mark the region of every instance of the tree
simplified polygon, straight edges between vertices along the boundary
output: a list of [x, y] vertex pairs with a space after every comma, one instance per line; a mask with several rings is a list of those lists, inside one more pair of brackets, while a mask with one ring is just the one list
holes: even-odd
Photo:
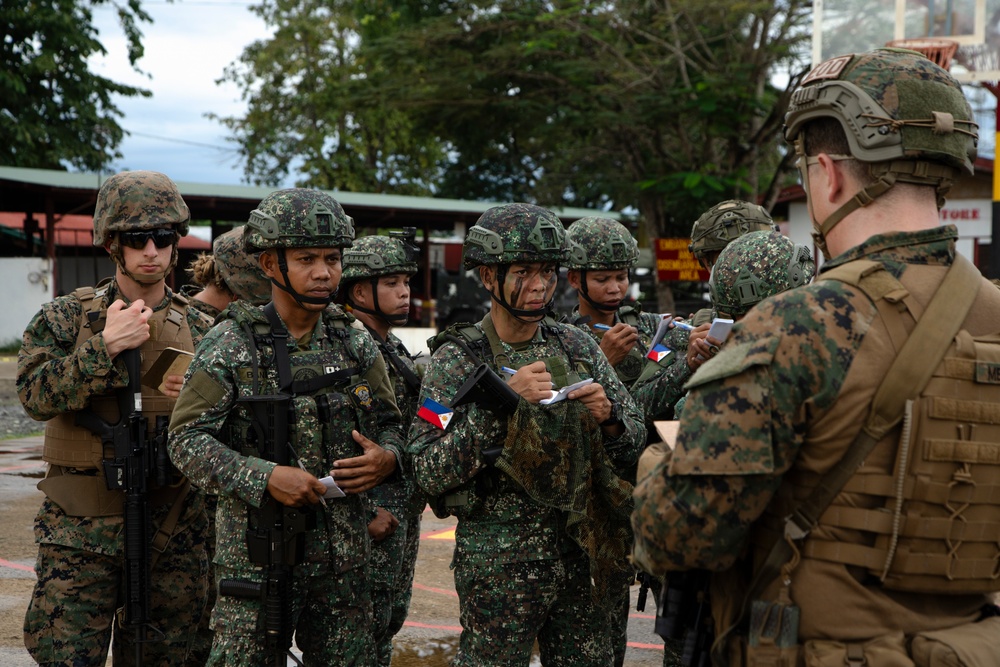
[[117, 122], [123, 115], [114, 102], [114, 95], [128, 97], [152, 95], [149, 90], [117, 83], [89, 70], [88, 60], [92, 55], [106, 53], [93, 22], [93, 8], [109, 4], [114, 7], [127, 40], [129, 63], [138, 71], [136, 64], [143, 54], [139, 25], [152, 19], [142, 10], [140, 0], [22, 0], [0, 3], [0, 24], [5, 28], [0, 55], [0, 163], [13, 166], [53, 169], [99, 170], [122, 156], [118, 149], [125, 132]]

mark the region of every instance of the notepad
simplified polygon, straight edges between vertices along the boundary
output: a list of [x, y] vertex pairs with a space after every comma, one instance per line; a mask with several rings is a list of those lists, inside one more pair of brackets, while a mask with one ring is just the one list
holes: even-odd
[[557, 391], [553, 391], [551, 397], [540, 401], [540, 404], [545, 405], [549, 405], [566, 399], [567, 395], [571, 392], [575, 390], [588, 385], [594, 382], [593, 378], [587, 378], [576, 383], [563, 387]]
[[326, 499], [341, 498], [346, 496], [345, 492], [341, 489], [339, 487], [331, 476], [327, 476], [318, 480], [326, 486], [327, 490], [322, 497]]
[[184, 375], [193, 357], [192, 352], [169, 347], [164, 349], [148, 371], [142, 375], [142, 385], [157, 389], [161, 394], [164, 390], [164, 380], [171, 375]]

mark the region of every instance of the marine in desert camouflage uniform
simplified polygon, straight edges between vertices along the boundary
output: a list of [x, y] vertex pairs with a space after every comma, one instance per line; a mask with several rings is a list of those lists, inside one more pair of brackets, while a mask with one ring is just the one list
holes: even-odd
[[[345, 297], [358, 321], [371, 335], [381, 351], [403, 420], [404, 427], [408, 427], [415, 415], [420, 386], [418, 369], [405, 345], [391, 330], [392, 326], [406, 325], [410, 307], [410, 279], [417, 271], [416, 254], [417, 250], [411, 228], [393, 236], [369, 236], [356, 240], [351, 248], [344, 253], [342, 287]], [[421, 517], [426, 505], [426, 497], [412, 479], [378, 485], [368, 493], [379, 508], [379, 515], [368, 527], [373, 540], [371, 567], [374, 634], [379, 665], [389, 666], [392, 655], [392, 639], [402, 627], [408, 614], [417, 555]]]
[[[433, 498], [437, 512], [458, 516], [454, 566], [463, 629], [456, 665], [526, 665], [536, 638], [544, 665], [609, 666], [613, 659], [606, 615], [619, 604], [612, 582], [627, 567], [627, 527], [622, 522], [630, 486], [613, 471], [633, 464], [646, 437], [640, 414], [593, 339], [573, 326], [543, 322], [556, 286], [558, 264], [564, 257], [564, 231], [561, 221], [548, 210], [528, 204], [509, 204], [488, 209], [468, 232], [465, 242], [465, 266], [476, 269], [492, 298], [491, 312], [481, 323], [453, 327], [440, 336], [425, 373], [417, 418], [410, 427], [409, 444], [417, 483]], [[512, 414], [494, 413], [498, 401], [484, 400], [451, 408], [457, 392], [478, 367], [499, 374], [505, 366], [515, 371], [505, 386]], [[548, 406], [539, 404], [552, 390], [591, 377], [595, 382], [569, 393], [568, 399]]]
[[244, 299], [255, 305], [263, 305], [270, 301], [270, 280], [262, 273], [255, 254], [248, 254], [243, 248], [243, 236], [246, 226], [242, 225], [221, 234], [213, 242], [212, 254], [201, 253], [187, 270], [197, 285], [181, 291], [191, 300], [191, 305], [215, 320], [230, 303], [237, 299]]
[[[134, 635], [115, 624], [116, 611], [122, 606], [123, 541], [122, 491], [108, 491], [101, 460], [112, 456], [89, 431], [74, 423], [77, 412], [92, 409], [110, 424], [118, 420], [115, 396], [127, 386], [128, 376], [120, 354], [128, 349], [141, 348], [146, 371], [165, 345], [190, 350], [211, 323], [166, 286], [164, 280], [176, 264], [178, 238], [188, 232], [189, 211], [173, 181], [158, 172], [136, 171], [112, 175], [100, 188], [94, 218], [94, 245], [106, 247], [118, 267], [114, 279], [95, 290], [85, 288], [45, 304], [25, 330], [18, 358], [17, 388], [24, 407], [33, 418], [47, 421], [44, 457], [50, 464], [46, 478], [38, 486], [47, 494], [34, 523], [39, 550], [36, 568], [37, 582], [25, 617], [24, 640], [30, 654], [38, 663], [104, 666], [111, 637], [115, 666], [134, 663]], [[209, 538], [203, 495], [174, 473], [164, 488], [149, 480], [152, 530], [163, 529], [171, 538], [153, 558], [149, 641], [142, 649], [144, 663], [161, 665], [197, 665], [199, 660], [190, 654], [191, 632], [204, 610], [208, 588], [206, 543]], [[148, 444], [155, 435], [155, 417], [169, 415], [183, 378], [170, 376], [164, 393], [143, 386], [142, 410], [149, 423]], [[175, 504], [179, 512], [175, 520], [167, 518]]]
[[[216, 570], [220, 593], [232, 585], [237, 595], [220, 594], [213, 615], [215, 638], [209, 665], [253, 665], [284, 660], [285, 647], [278, 642], [269, 645], [263, 629], [269, 611], [257, 595], [243, 596], [237, 591], [253, 589], [269, 571], [249, 552], [250, 520], [255, 525], [264, 517], [255, 508], [272, 509], [301, 529], [297, 552], [289, 547], [279, 559], [291, 566], [291, 586], [277, 592], [290, 597], [285, 611], [307, 664], [370, 665], [374, 663], [368, 572], [370, 542], [367, 527], [375, 512], [365, 492], [403, 468], [401, 423], [382, 358], [369, 334], [351, 326], [352, 319], [331, 302], [340, 282], [342, 249], [351, 245], [354, 235], [353, 222], [331, 196], [314, 190], [294, 189], [271, 192], [251, 214], [244, 240], [248, 252], [260, 252], [261, 267], [272, 281], [272, 303], [262, 309], [237, 300], [199, 346], [171, 421], [170, 454], [175, 463], [199, 484], [218, 495]], [[251, 408], [259, 401], [264, 412], [284, 410], [282, 401], [291, 401], [287, 435], [271, 432]], [[288, 466], [262, 458], [261, 448], [272, 442], [288, 442]], [[321, 501], [327, 487], [318, 479], [332, 474], [345, 496]]]
[[[881, 48], [868, 53], [842, 56], [817, 65], [793, 96], [786, 122], [786, 138], [794, 143], [819, 247], [828, 259], [815, 283], [774, 296], [751, 310], [736, 327], [724, 349], [693, 376], [674, 455], [640, 483], [635, 492], [636, 559], [647, 569], [660, 574], [702, 567], [716, 572], [712, 598], [717, 632], [735, 622], [747, 585], [742, 570], [756, 571], [784, 527], [794, 555], [779, 577], [768, 580], [757, 601], [772, 609], [798, 613], [797, 634], [781, 632], [792, 641], [787, 652], [771, 643], [773, 664], [825, 664], [914, 665], [907, 653], [917, 632], [962, 626], [970, 634], [989, 625], [971, 624], [990, 612], [987, 580], [976, 590], [963, 573], [931, 569], [938, 592], [906, 592], [906, 574], [884, 581], [885, 573], [857, 565], [856, 554], [892, 534], [864, 516], [891, 515], [895, 491], [865, 482], [888, 478], [904, 494], [931, 492], [937, 484], [894, 475], [901, 433], [893, 428], [877, 444], [811, 532], [804, 536], [783, 521], [825, 473], [837, 464], [866, 420], [875, 392], [907, 334], [951, 266], [957, 266], [954, 225], [939, 226], [938, 208], [958, 173], [973, 173], [977, 129], [959, 84], [945, 70], [915, 52]], [[996, 466], [982, 461], [953, 462], [940, 452], [936, 464], [955, 468], [952, 484], [940, 484], [979, 505], [982, 520], [997, 519], [996, 500], [965, 495], [969, 481], [997, 480]], [[973, 336], [997, 335], [1000, 294], [980, 277], [975, 300], [961, 327]], [[824, 277], [847, 268], [895, 285], [878, 305], [853, 283]], [[903, 541], [933, 528], [934, 517], [948, 517], [948, 497], [927, 503], [928, 521], [901, 524]], [[720, 664], [747, 665], [747, 627], [741, 626], [721, 649], [736, 649]], [[960, 642], [959, 648], [993, 649], [985, 665], [998, 660], [995, 628], [990, 640]], [[992, 426], [969, 412], [965, 421], [976, 422], [980, 442]], [[945, 539], [926, 533], [925, 543], [946, 553]], [[952, 544], [961, 561], [969, 557], [962, 544]], [[892, 321], [907, 321], [902, 330], [889, 330]]]

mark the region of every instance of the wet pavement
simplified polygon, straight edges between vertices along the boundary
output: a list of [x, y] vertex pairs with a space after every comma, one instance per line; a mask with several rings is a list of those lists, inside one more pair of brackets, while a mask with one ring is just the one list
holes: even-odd
[[[32, 534], [32, 521], [43, 496], [34, 486], [45, 470], [41, 457], [41, 436], [30, 437], [0, 440], [0, 511], [4, 515], [3, 527], [0, 531], [0, 665], [7, 667], [29, 667], [34, 664], [22, 647], [20, 626], [34, 580], [33, 570], [35, 550]], [[395, 641], [393, 667], [435, 667], [448, 665], [454, 655], [461, 629], [458, 620], [458, 601], [449, 564], [452, 556], [454, 519], [440, 520], [428, 510], [424, 512], [411, 610], [407, 622]], [[662, 643], [653, 633], [652, 599], [646, 613], [632, 612], [629, 624], [629, 646], [624, 665], [634, 667], [649, 667], [662, 664]], [[638, 590], [636, 585], [632, 590], [633, 609]], [[536, 657], [531, 664], [540, 664]]]

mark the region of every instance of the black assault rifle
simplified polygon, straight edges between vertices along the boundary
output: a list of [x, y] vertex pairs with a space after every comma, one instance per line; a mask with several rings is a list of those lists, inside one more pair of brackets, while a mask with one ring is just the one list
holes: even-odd
[[[166, 482], [166, 470], [158, 470], [157, 458], [146, 443], [147, 419], [142, 416], [141, 375], [141, 358], [139, 349], [127, 349], [119, 355], [124, 361], [128, 377], [128, 386], [117, 391], [119, 418], [115, 424], [108, 423], [89, 410], [77, 412], [76, 424], [89, 430], [100, 438], [106, 453], [110, 450], [114, 458], [105, 458], [103, 463], [107, 489], [124, 491], [124, 599], [119, 618], [120, 627], [134, 632], [136, 664], [142, 665], [142, 645], [148, 641], [160, 641], [163, 634], [150, 624], [151, 564], [151, 527], [149, 503], [149, 480], [154, 474], [158, 481]], [[146, 638], [149, 629], [162, 636], [153, 639]]]
[[[306, 531], [315, 528], [315, 512], [310, 508], [295, 508], [284, 505], [267, 493], [260, 508], [248, 507], [246, 540], [250, 561], [264, 569], [262, 582], [239, 579], [224, 579], [219, 582], [219, 595], [262, 601], [258, 629], [263, 630], [269, 663], [275, 667], [286, 667], [288, 657], [301, 664], [290, 651], [294, 632], [291, 610], [293, 567], [303, 561]], [[248, 432], [248, 444], [256, 444], [262, 458], [283, 465], [290, 465], [289, 424], [294, 423], [295, 416], [291, 395], [256, 395], [238, 399], [250, 408], [253, 428]]]
[[708, 667], [714, 635], [709, 594], [710, 573], [704, 569], [670, 573], [661, 587], [654, 632], [669, 643], [681, 641], [680, 664], [684, 667]]

